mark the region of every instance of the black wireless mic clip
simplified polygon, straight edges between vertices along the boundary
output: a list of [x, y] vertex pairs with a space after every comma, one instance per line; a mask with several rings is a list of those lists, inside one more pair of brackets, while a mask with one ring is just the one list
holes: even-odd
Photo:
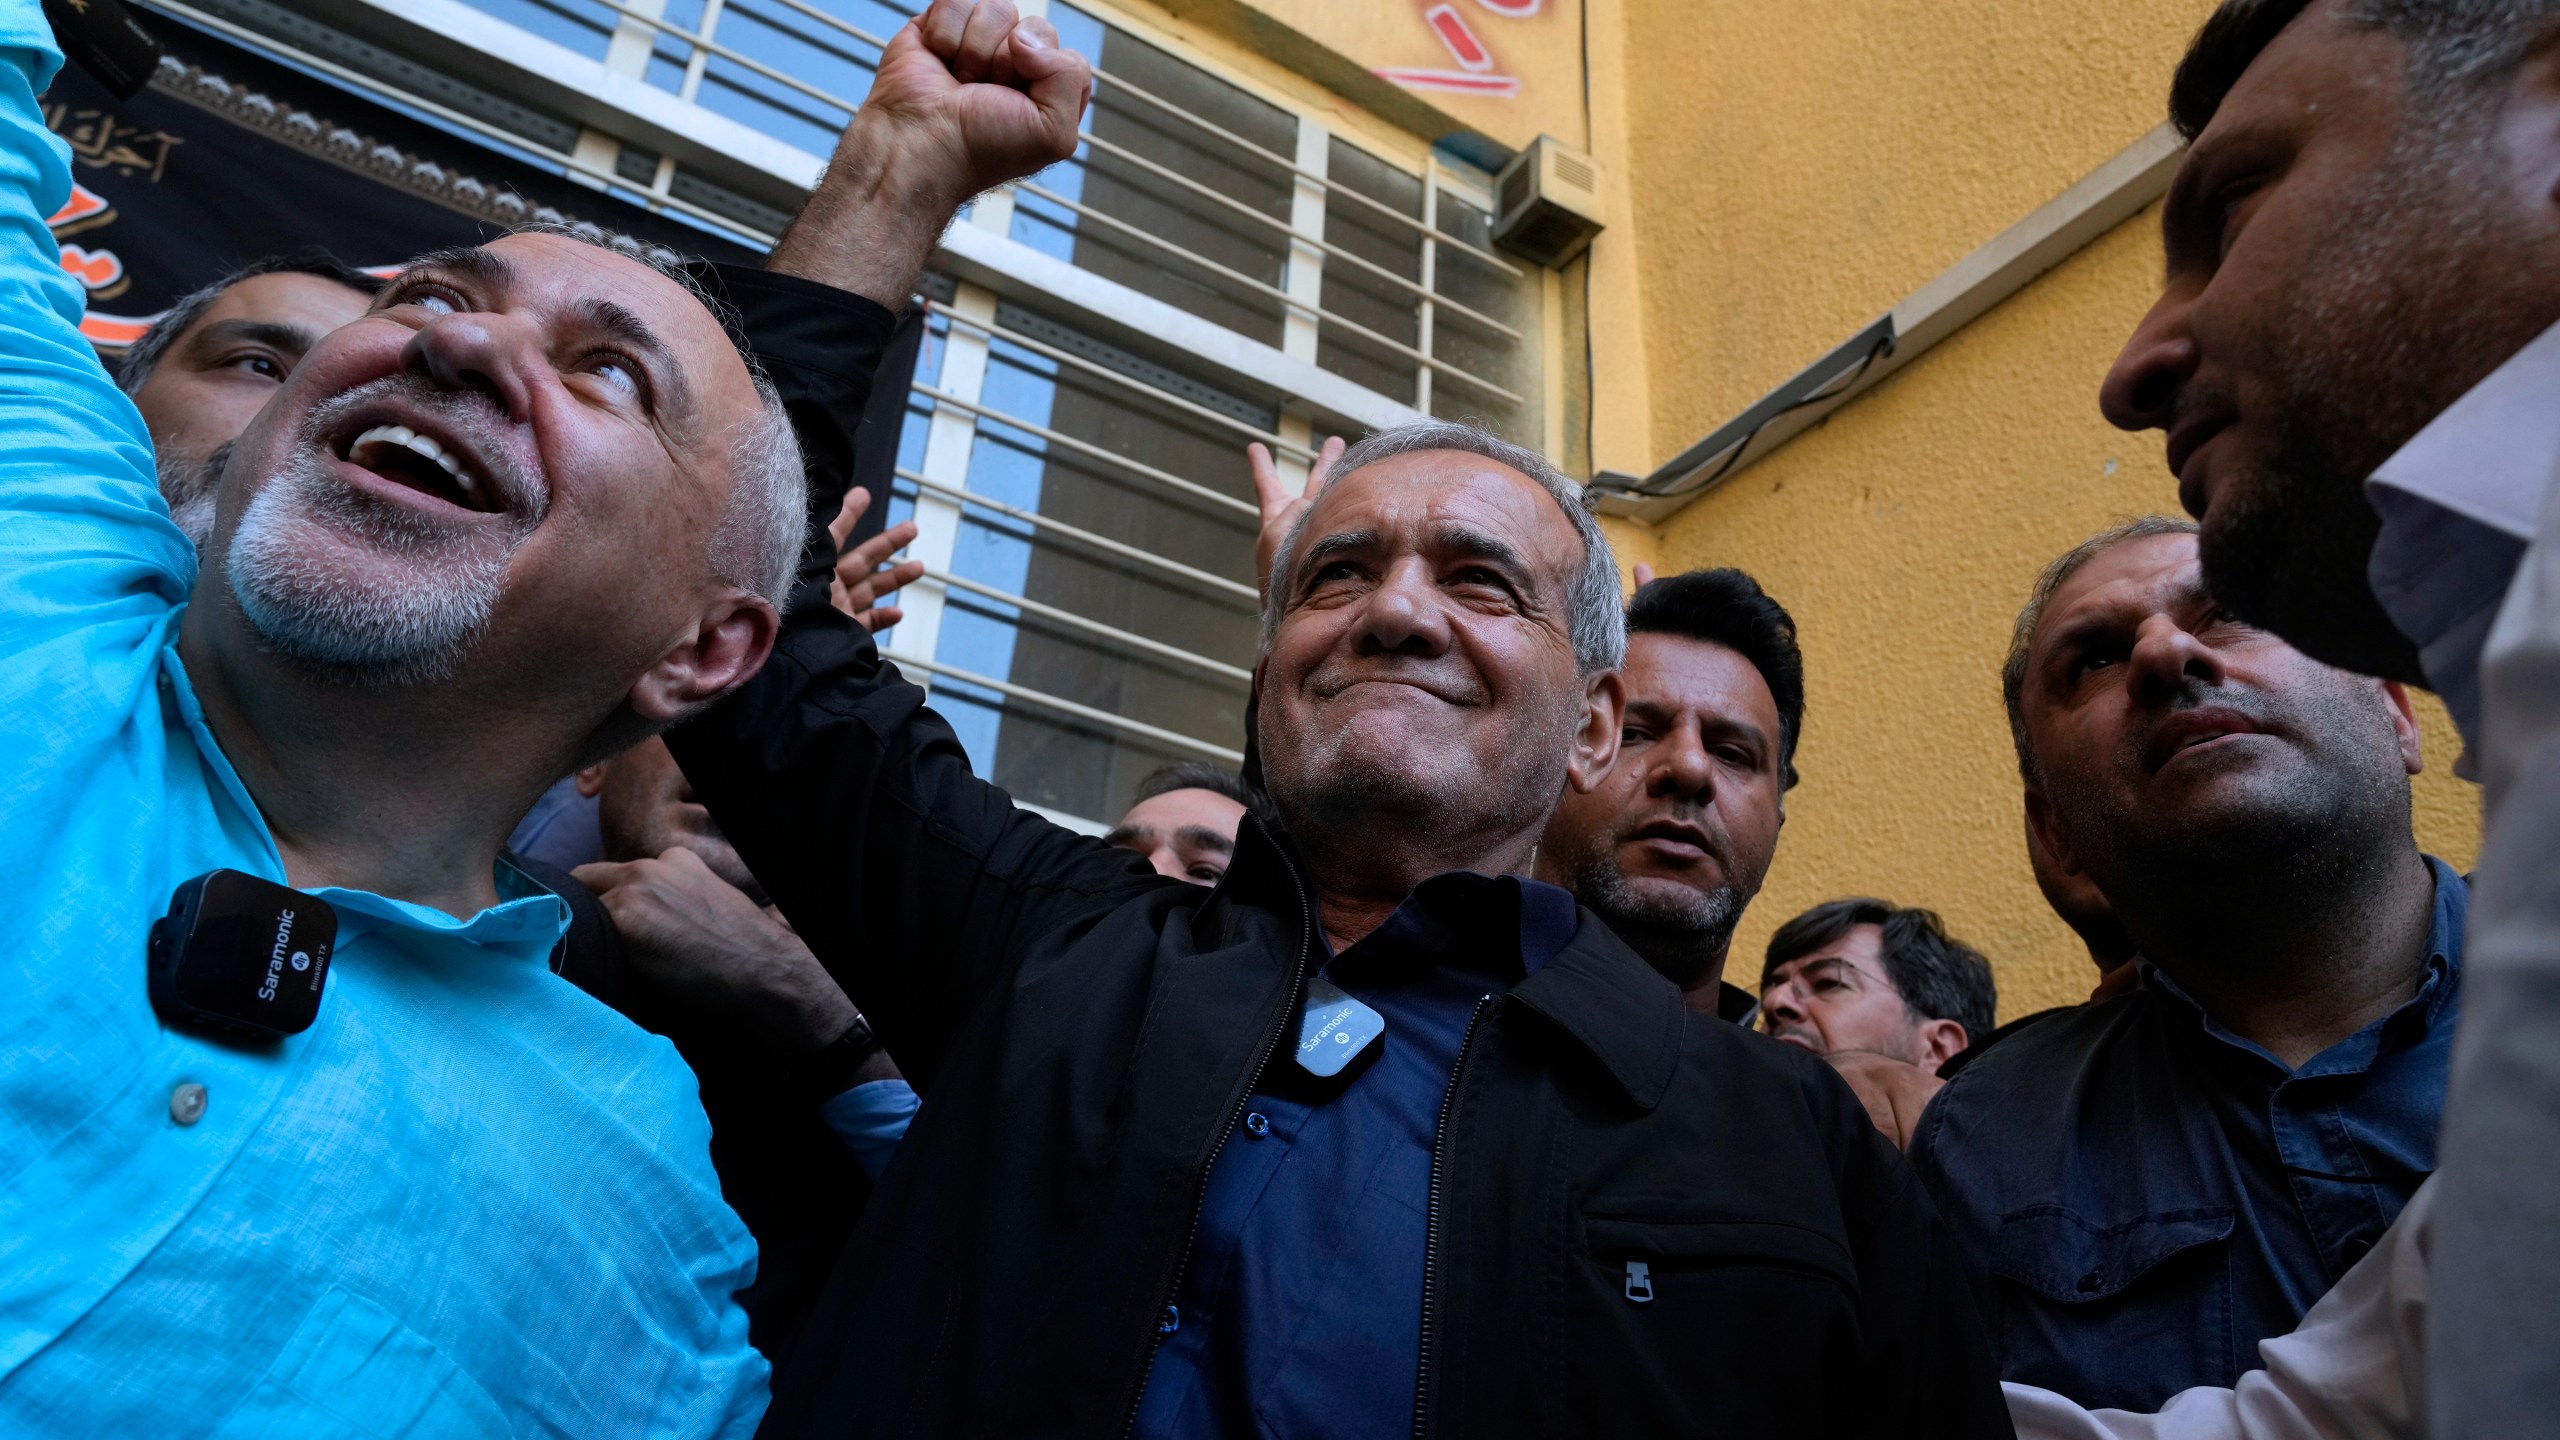
[[149, 995], [155, 1010], [173, 1028], [204, 1030], [255, 1042], [272, 1042], [307, 1029], [316, 1017], [335, 940], [337, 920], [330, 906], [314, 897], [235, 870], [214, 870], [183, 883], [173, 894], [168, 914], [152, 924], [149, 941]]

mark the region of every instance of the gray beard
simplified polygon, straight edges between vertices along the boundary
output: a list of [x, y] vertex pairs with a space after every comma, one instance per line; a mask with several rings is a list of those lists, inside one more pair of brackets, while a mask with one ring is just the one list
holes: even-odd
[[170, 509], [172, 521], [200, 553], [214, 525], [217, 483], [233, 449], [233, 442], [226, 442], [198, 461], [161, 451], [154, 456], [159, 490]]
[[[224, 566], [231, 591], [248, 623], [277, 652], [369, 689], [417, 686], [449, 679], [487, 630], [520, 532], [500, 546], [484, 535], [463, 536], [359, 496], [328, 477], [317, 450], [305, 449], [250, 502], [232, 534]], [[315, 529], [356, 536], [370, 548], [408, 561], [396, 583], [351, 584], [346, 574], [318, 559], [307, 539]]]
[[1726, 952], [1748, 900], [1730, 886], [1706, 892], [1683, 890], [1679, 899], [1657, 900], [1639, 894], [1605, 853], [1579, 866], [1572, 878], [1577, 899], [1608, 923], [1611, 929], [1654, 968], [1684, 990], [1694, 987]]

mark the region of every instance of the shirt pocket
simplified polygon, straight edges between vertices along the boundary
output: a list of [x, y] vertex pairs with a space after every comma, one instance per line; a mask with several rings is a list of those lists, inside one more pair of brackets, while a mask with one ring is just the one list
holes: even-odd
[[2003, 1215], [1988, 1264], [1998, 1295], [2003, 1378], [2057, 1391], [2087, 1407], [2156, 1410], [2169, 1396], [2191, 1386], [2234, 1384], [2229, 1251], [2235, 1220], [2228, 1207], [2200, 1207], [2111, 1220], [2089, 1218], [2060, 1205], [2045, 1204]]
[[496, 1403], [480, 1385], [438, 1349], [377, 1304], [334, 1286], [312, 1307], [260, 1382], [214, 1432], [215, 1440], [304, 1440], [316, 1436], [354, 1436], [374, 1440], [480, 1440], [514, 1433]]
[[1575, 1306], [1556, 1344], [1576, 1357], [1568, 1403], [1577, 1427], [1588, 1433], [1829, 1435], [1848, 1420], [1840, 1379], [1854, 1370], [1859, 1352], [1858, 1275], [1844, 1240], [1811, 1228], [1775, 1220], [1669, 1219], [1616, 1214], [1586, 1215]]

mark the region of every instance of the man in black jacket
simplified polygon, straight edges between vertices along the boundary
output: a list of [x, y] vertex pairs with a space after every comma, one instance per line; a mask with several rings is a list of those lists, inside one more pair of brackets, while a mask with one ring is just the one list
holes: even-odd
[[[1266, 782], [1286, 830], [1247, 821], [1231, 871], [1213, 890], [1155, 876], [1142, 860], [1042, 821], [975, 777], [951, 732], [856, 626], [803, 586], [773, 664], [744, 692], [669, 738], [698, 792], [776, 901], [929, 1098], [778, 1384], [768, 1434], [1444, 1434], [1998, 1435], [2008, 1432], [1968, 1282], [1903, 1164], [1821, 1062], [1689, 1012], [1678, 990], [1559, 890], [1517, 877], [1560, 794], [1594, 784], [1617, 747], [1623, 631], [1613, 565], [1577, 490], [1535, 455], [1457, 426], [1382, 436], [1352, 453], [1281, 552], [1256, 692]], [[919, 153], [962, 153], [922, 114], [897, 142]], [[956, 189], [966, 174], [890, 164], [886, 172]]]

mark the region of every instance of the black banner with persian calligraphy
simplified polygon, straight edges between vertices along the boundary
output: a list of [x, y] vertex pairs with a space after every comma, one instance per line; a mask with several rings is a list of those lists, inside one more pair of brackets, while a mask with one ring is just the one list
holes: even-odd
[[120, 352], [175, 300], [257, 258], [318, 248], [358, 267], [387, 270], [428, 249], [483, 241], [522, 221], [540, 219], [593, 227], [598, 235], [624, 234], [689, 255], [753, 263], [745, 249], [474, 144], [157, 16], [154, 23], [184, 71], [165, 65], [150, 88], [121, 102], [76, 67], [67, 66], [43, 99], [46, 121], [71, 150], [74, 190], [51, 222], [63, 266], [87, 291], [84, 333], [103, 351]]

